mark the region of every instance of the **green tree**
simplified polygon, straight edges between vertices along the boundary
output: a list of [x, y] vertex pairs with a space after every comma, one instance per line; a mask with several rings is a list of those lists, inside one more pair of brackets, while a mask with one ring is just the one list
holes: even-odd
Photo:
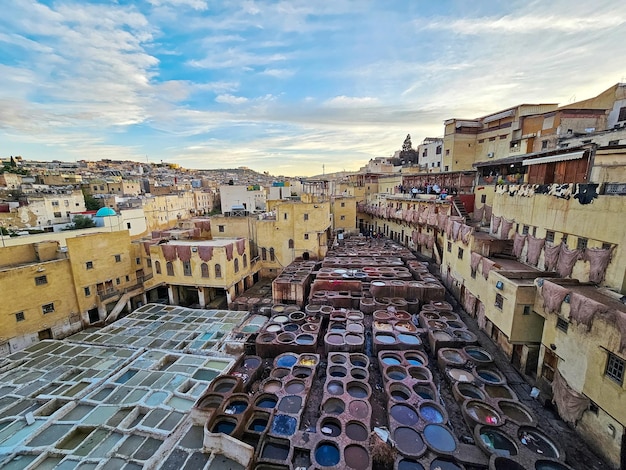
[[83, 193], [85, 202], [85, 206], [88, 211], [96, 210], [96, 211], [102, 207], [100, 201], [89, 194], [83, 189]]
[[410, 163], [417, 164], [418, 162], [418, 153], [412, 146], [411, 137], [408, 133], [404, 141], [402, 147], [400, 154], [400, 159], [406, 164]]
[[73, 223], [67, 226], [64, 230], [77, 230], [87, 228], [95, 227], [96, 223], [90, 217], [82, 215], [75, 215], [72, 220]]

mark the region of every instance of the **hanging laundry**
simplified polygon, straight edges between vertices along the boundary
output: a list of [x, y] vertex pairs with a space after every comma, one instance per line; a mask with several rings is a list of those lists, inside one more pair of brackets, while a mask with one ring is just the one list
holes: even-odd
[[591, 248], [585, 248], [582, 259], [590, 263], [589, 276], [589, 282], [600, 284], [604, 279], [608, 265], [611, 260], [613, 249]]
[[492, 206], [486, 205], [486, 204], [482, 207], [484, 207], [484, 218], [488, 223], [491, 219], [492, 215]]
[[529, 234], [528, 237], [527, 262], [529, 264], [533, 266], [537, 266], [541, 251], [545, 243], [545, 239], [537, 238]]
[[560, 244], [556, 245], [550, 244], [546, 244], [544, 248], [544, 265], [546, 271], [553, 271], [556, 269], [560, 252]]
[[588, 184], [577, 184], [577, 191], [573, 198], [578, 199], [580, 204], [590, 204], [594, 199], [598, 197], [597, 189], [599, 186], [599, 184]]
[[551, 185], [535, 185], [534, 189], [534, 193], [537, 194], [548, 194], [549, 190], [550, 192]]
[[463, 244], [467, 245], [469, 244], [470, 236], [474, 231], [474, 228], [470, 226], [463, 224], [461, 228], [461, 240]]
[[482, 259], [482, 269], [483, 277], [488, 280], [488, 276], [490, 271], [494, 266], [495, 264], [496, 263], [488, 258], [484, 257]]
[[522, 235], [516, 232], [514, 236], [513, 255], [517, 258], [520, 258], [521, 255], [526, 241], [526, 235]]
[[485, 206], [484, 205], [479, 208], [475, 208], [473, 215], [473, 220], [478, 222], [482, 222], [484, 214], [485, 208]]
[[457, 221], [453, 221], [452, 226], [452, 238], [454, 241], [458, 241], [459, 239], [459, 235], [461, 227], [461, 223]]
[[514, 220], [508, 220], [503, 217], [502, 220], [502, 225], [500, 237], [502, 239], [506, 239], [510, 238], [508, 236], [514, 222]]
[[591, 401], [585, 395], [578, 392], [570, 387], [557, 369], [555, 372], [552, 384], [552, 389], [553, 397], [552, 401], [556, 406], [559, 414], [564, 421], [573, 425], [577, 423], [588, 409]]
[[496, 236], [501, 223], [502, 217], [493, 215], [491, 221], [491, 233], [495, 234]]
[[176, 252], [176, 246], [174, 245], [166, 244], [162, 244], [161, 247], [163, 255], [166, 261], [171, 261], [169, 262], [176, 260], [177, 255]]
[[538, 289], [543, 299], [543, 307], [546, 312], [552, 314], [560, 312], [562, 304], [565, 298], [571, 291], [555, 283], [545, 280], [544, 279], [543, 285]]
[[605, 313], [609, 310], [607, 306], [590, 298], [576, 292], [572, 292], [570, 296], [570, 318], [577, 323], [585, 325], [588, 331], [591, 329], [594, 318], [597, 314]]
[[581, 250], [569, 250], [565, 243], [562, 243], [557, 264], [557, 271], [561, 277], [566, 277], [570, 276], [574, 266], [578, 260], [582, 258], [582, 254]]
[[478, 265], [479, 265], [482, 258], [481, 254], [475, 252], [471, 252], [470, 262], [470, 266], [472, 274], [473, 275], [475, 275], [477, 271]]

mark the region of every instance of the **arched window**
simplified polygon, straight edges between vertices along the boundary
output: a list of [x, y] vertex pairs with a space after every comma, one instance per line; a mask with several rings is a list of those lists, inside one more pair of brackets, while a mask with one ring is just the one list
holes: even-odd
[[262, 248], [262, 260], [267, 260], [267, 252], [266, 248]]
[[155, 261], [155, 270], [157, 274], [161, 274], [161, 266], [159, 261]]
[[289, 239], [288, 243], [288, 247], [289, 249], [293, 249], [294, 247], [294, 241], [293, 239]]
[[274, 248], [270, 248], [270, 259], [271, 261], [275, 261], [275, 253]]
[[247, 268], [247, 263], [248, 265], [247, 258], [247, 254], [244, 253], [243, 256], [243, 265], [244, 269]]
[[215, 277], [217, 278], [221, 278], [222, 276], [221, 270], [221, 266], [220, 264], [216, 264], [215, 267]]
[[192, 276], [192, 271], [191, 262], [189, 261], [183, 261], [183, 267], [184, 275], [187, 276]]
[[236, 274], [239, 270], [239, 260], [235, 258], [234, 261], [234, 271]]
[[172, 262], [167, 262], [166, 267], [168, 277], [169, 276], [174, 276], [174, 270]]
[[202, 263], [201, 266], [201, 273], [202, 277], [207, 278], [209, 277], [209, 268], [207, 263]]

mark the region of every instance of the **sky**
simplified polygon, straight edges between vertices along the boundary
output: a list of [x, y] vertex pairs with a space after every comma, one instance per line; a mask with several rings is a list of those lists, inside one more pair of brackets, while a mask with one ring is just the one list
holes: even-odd
[[622, 53], [626, 38], [626, 9], [620, 2], [599, 0], [493, 0], [476, 2], [441, 0], [117, 0], [2, 0], [0, 22], [0, 156], [19, 155], [29, 160], [66, 161], [110, 159], [177, 163], [186, 168], [207, 169], [245, 167], [275, 175], [306, 176], [359, 169], [373, 158], [393, 155], [410, 133], [414, 148], [426, 137], [442, 136], [446, 118], [476, 118], [520, 103], [570, 103], [595, 96], [618, 82], [626, 82], [626, 62]]

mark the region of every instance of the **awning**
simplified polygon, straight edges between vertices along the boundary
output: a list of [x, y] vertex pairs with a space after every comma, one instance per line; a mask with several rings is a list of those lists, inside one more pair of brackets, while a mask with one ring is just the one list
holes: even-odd
[[573, 160], [579, 159], [583, 157], [585, 153], [584, 149], [583, 151], [574, 152], [543, 157], [532, 159], [527, 159], [522, 162], [522, 165], [525, 166], [555, 162]]

